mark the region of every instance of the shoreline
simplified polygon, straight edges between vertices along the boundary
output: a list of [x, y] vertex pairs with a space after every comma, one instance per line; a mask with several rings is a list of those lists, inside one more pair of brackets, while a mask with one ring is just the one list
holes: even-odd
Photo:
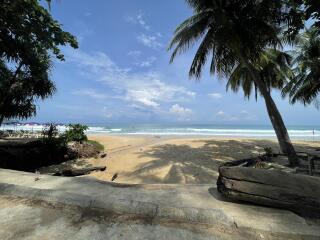
[[[246, 136], [240, 135], [238, 136], [230, 134], [231, 135], [222, 135], [198, 134], [169, 134], [147, 133], [149, 134], [141, 133], [89, 133], [91, 132], [87, 133], [88, 137], [92, 136], [111, 137], [126, 137], [131, 138], [129, 137], [136, 138], [134, 137], [149, 138], [174, 139], [191, 139], [195, 138], [214, 139], [228, 139], [247, 140], [245, 139], [252, 140], [266, 140], [277, 141], [277, 137], [275, 136]], [[320, 137], [297, 137], [289, 135], [293, 143], [294, 142], [312, 142], [316, 143], [319, 142], [320, 144]]]

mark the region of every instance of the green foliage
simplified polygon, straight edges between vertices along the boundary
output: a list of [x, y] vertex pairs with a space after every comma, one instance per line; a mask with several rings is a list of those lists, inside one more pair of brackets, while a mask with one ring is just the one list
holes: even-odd
[[292, 40], [298, 35], [300, 31], [304, 29], [306, 21], [309, 21], [309, 24], [312, 23], [312, 27], [320, 28], [320, 5], [318, 0], [282, 0], [283, 4], [286, 8], [287, 13], [284, 17], [284, 19], [287, 19], [288, 28], [284, 32], [288, 38]]
[[78, 47], [75, 37], [69, 33], [62, 30], [61, 26], [40, 3], [38, 0], [2, 0], [0, 6], [0, 87], [0, 125], [4, 119], [15, 118], [27, 118], [36, 114], [35, 100], [40, 99], [44, 99], [52, 95], [55, 91], [55, 87], [49, 76], [51, 67], [51, 56], [63, 61], [64, 57], [59, 48], [61, 46], [69, 45], [74, 48]]
[[272, 156], [273, 152], [272, 148], [270, 147], [265, 147], [264, 150], [267, 156]]
[[55, 137], [51, 138], [43, 138], [41, 141], [45, 147], [46, 150], [48, 154], [48, 157], [51, 158], [61, 153], [65, 153], [67, 150], [67, 143], [64, 138], [60, 137]]
[[55, 138], [57, 137], [59, 133], [56, 125], [51, 123], [52, 124], [50, 124], [46, 126], [45, 127], [42, 132], [43, 138], [45, 138], [50, 139]]
[[[256, 62], [255, 67], [256, 72], [260, 75], [260, 79], [262, 79], [266, 86], [269, 92], [273, 89], [282, 89], [286, 83], [286, 79], [290, 79], [293, 75], [293, 71], [291, 69], [291, 56], [287, 53], [274, 49], [267, 49], [266, 51], [262, 52], [260, 58]], [[243, 63], [239, 63], [239, 65], [234, 69], [229, 78], [226, 87], [227, 90], [230, 89], [235, 92], [238, 92], [240, 88], [243, 90], [245, 97], [249, 98], [254, 91], [256, 100], [257, 99], [258, 91], [259, 90], [252, 77], [250, 73], [250, 69]]]
[[206, 63], [210, 60], [210, 74], [216, 74], [221, 78], [229, 79], [227, 86], [236, 92], [242, 86], [245, 96], [249, 97], [253, 89], [261, 93], [264, 98], [270, 119], [276, 131], [281, 150], [288, 155], [290, 164], [295, 165], [297, 161], [296, 153], [289, 139], [288, 133], [281, 116], [271, 96], [271, 88], [282, 88], [286, 79], [291, 73], [289, 65], [290, 56], [280, 51], [283, 44], [293, 44], [294, 37], [301, 28], [299, 22], [304, 20], [303, 13], [298, 9], [304, 5], [292, 0], [280, 0], [276, 1], [264, 0], [257, 1], [253, 0], [236, 0], [232, 1], [212, 0], [186, 0], [193, 10], [193, 16], [182, 22], [176, 29], [168, 50], [173, 50], [170, 61], [172, 62], [178, 54], [185, 52], [199, 41], [200, 43], [190, 67], [189, 76], [199, 79]]
[[92, 140], [87, 140], [87, 144], [88, 143], [96, 147], [96, 149], [100, 152], [104, 151], [104, 146], [100, 143], [96, 141]]
[[319, 29], [312, 27], [304, 32], [297, 36], [296, 41], [296, 47], [293, 52], [294, 58], [293, 64], [294, 68], [294, 75], [288, 83], [283, 90], [283, 96], [288, 94], [290, 98], [290, 102], [294, 104], [295, 102], [300, 101], [305, 105], [309, 104], [313, 102], [319, 108], [319, 103], [317, 98], [320, 91], [320, 42]]
[[296, 35], [304, 28], [306, 21], [312, 18], [317, 21], [313, 25], [320, 27], [320, 4], [314, 0], [285, 0], [273, 1], [267, 0], [255, 1], [251, 0], [245, 1], [240, 0], [232, 1], [206, 0], [185, 0], [193, 10], [193, 15], [180, 24], [176, 29], [174, 36], [169, 46], [169, 50], [173, 50], [171, 58], [171, 63], [177, 55], [186, 51], [199, 41], [201, 42], [195, 55], [188, 74], [192, 77], [200, 78], [202, 70], [207, 61], [210, 61], [210, 71], [212, 75], [216, 73], [221, 77], [229, 77], [237, 67], [245, 61], [257, 68], [266, 66], [258, 66], [261, 62], [261, 57], [269, 48], [281, 50], [283, 44], [295, 44]]
[[74, 141], [79, 142], [85, 141], [87, 140], [87, 136], [86, 136], [85, 132], [88, 128], [88, 126], [79, 124], [70, 124], [69, 123], [68, 128], [65, 133], [64, 133], [62, 137], [64, 138], [66, 142]]
[[281, 44], [281, 39], [277, 36], [281, 31], [282, 24], [278, 17], [282, 15], [282, 6], [281, 1], [271, 1], [267, 0], [257, 1], [249, 1], [187, 0], [188, 4], [193, 8], [194, 14], [177, 27], [169, 48], [173, 50], [171, 61], [180, 53], [184, 52], [200, 40], [201, 42], [191, 65], [189, 72], [190, 76], [200, 77], [203, 68], [209, 57], [211, 57], [210, 72], [222, 77], [230, 75], [235, 67], [245, 58], [247, 61], [255, 63], [267, 46], [275, 48]]
[[50, 162], [52, 158], [57, 155], [63, 155], [67, 150], [67, 143], [65, 138], [60, 136], [56, 125], [52, 123], [44, 127], [42, 132], [42, 136], [43, 136], [42, 140], [41, 140], [45, 150], [47, 153], [47, 157], [49, 158]]

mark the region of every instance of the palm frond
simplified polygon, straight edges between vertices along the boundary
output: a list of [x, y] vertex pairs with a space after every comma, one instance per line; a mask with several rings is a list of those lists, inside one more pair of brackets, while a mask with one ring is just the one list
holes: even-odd
[[295, 57], [293, 61], [295, 75], [291, 79], [284, 88], [282, 92], [283, 95], [289, 95], [291, 104], [293, 104], [300, 100], [305, 106], [313, 102], [316, 107], [319, 106], [318, 95], [320, 91], [320, 40], [319, 31], [313, 27], [304, 32], [297, 36], [297, 48], [294, 53]]

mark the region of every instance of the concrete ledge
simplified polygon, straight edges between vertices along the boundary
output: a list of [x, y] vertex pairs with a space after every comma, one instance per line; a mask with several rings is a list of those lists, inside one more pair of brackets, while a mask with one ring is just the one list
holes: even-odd
[[148, 202], [144, 202], [131, 200], [121, 199], [115, 202], [105, 198], [103, 201], [100, 197], [88, 196], [74, 193], [66, 192], [60, 190], [42, 189], [29, 188], [24, 186], [19, 186], [11, 184], [0, 183], [0, 194], [3, 195], [23, 198], [44, 201], [52, 203], [58, 203], [77, 206], [80, 207], [97, 209], [118, 214], [130, 214], [142, 217], [156, 219], [169, 219], [177, 222], [215, 225], [227, 225], [230, 227], [234, 227], [234, 223], [233, 219], [225, 215], [222, 210], [214, 209], [205, 209], [181, 207], [180, 208], [171, 206], [160, 205]]
[[58, 203], [76, 206], [83, 208], [89, 208], [96, 209], [121, 215], [130, 214], [153, 220], [170, 221], [191, 224], [204, 224], [212, 226], [223, 226], [229, 229], [245, 229], [249, 231], [260, 231], [289, 236], [294, 235], [304, 237], [311, 237], [315, 239], [320, 239], [320, 227], [319, 223], [305, 219], [289, 211], [235, 203], [224, 201], [216, 191], [214, 184], [210, 185], [134, 185], [109, 183], [87, 178], [76, 178], [56, 177], [44, 175], [37, 176], [39, 180], [35, 182], [35, 174], [4, 169], [0, 169], [0, 195], [12, 196], [34, 200], [40, 200], [53, 203]]

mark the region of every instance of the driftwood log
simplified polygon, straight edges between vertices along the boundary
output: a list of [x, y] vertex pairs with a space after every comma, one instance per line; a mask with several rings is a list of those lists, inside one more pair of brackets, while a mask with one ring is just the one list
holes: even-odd
[[289, 173], [278, 170], [270, 170], [247, 167], [231, 166], [221, 166], [219, 169], [219, 177], [217, 183], [218, 190], [221, 194], [230, 199], [243, 201], [279, 208], [283, 208], [310, 215], [320, 215], [320, 178], [309, 176]]
[[53, 176], [61, 176], [72, 177], [84, 175], [91, 173], [93, 171], [104, 171], [106, 168], [106, 166], [99, 166], [97, 167], [90, 167], [79, 169], [65, 169], [60, 171], [53, 174]]

